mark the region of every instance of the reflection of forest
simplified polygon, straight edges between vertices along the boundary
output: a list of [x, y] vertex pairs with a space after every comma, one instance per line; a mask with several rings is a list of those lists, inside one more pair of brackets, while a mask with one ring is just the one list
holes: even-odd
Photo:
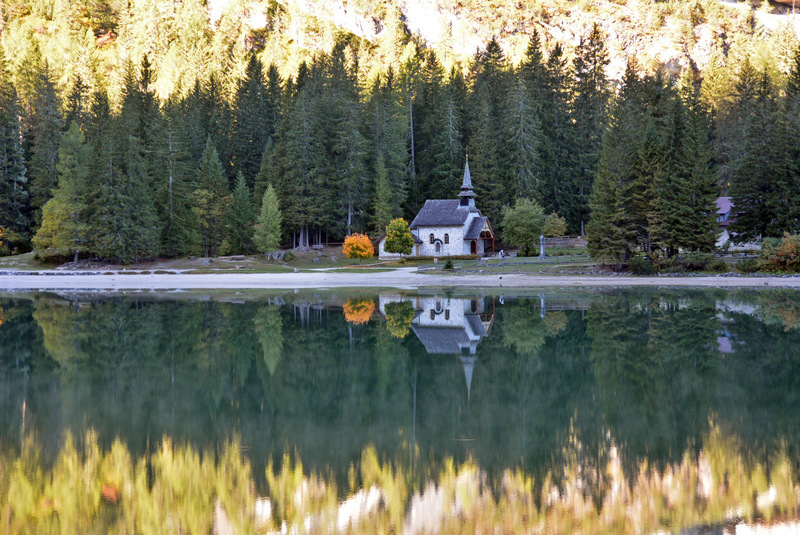
[[[120, 435], [136, 456], [164, 434], [206, 448], [237, 434], [258, 475], [269, 457], [296, 450], [310, 469], [330, 469], [343, 476], [368, 443], [384, 456], [408, 456], [410, 442], [415, 441], [421, 459], [472, 458], [492, 474], [520, 464], [540, 481], [562, 463], [566, 445], [578, 438], [587, 459], [603, 462], [608, 436], [619, 448], [622, 464], [630, 468], [647, 461], [653, 467], [680, 461], [688, 449], [697, 448], [711, 420], [742, 442], [742, 448], [763, 462], [782, 446], [796, 459], [800, 436], [797, 420], [800, 342], [793, 297], [782, 292], [696, 293], [651, 291], [600, 294], [579, 310], [568, 310], [561, 298], [551, 310], [547, 298], [480, 300], [480, 309], [494, 312], [490, 331], [466, 351], [473, 351], [469, 396], [463, 355], [429, 353], [412, 329], [403, 339], [392, 335], [383, 316], [375, 314], [365, 322], [348, 322], [341, 305], [306, 301], [158, 302], [144, 298], [0, 300], [5, 319], [0, 327], [0, 427], [5, 442], [18, 443], [24, 415], [26, 431], [34, 431], [46, 457], [53, 459], [67, 429], [96, 428], [103, 444]], [[731, 338], [730, 350], [721, 351], [720, 332]]]

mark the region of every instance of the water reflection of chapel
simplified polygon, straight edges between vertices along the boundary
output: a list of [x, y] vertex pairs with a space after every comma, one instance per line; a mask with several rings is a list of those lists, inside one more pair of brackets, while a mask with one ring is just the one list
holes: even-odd
[[474, 366], [477, 359], [476, 350], [481, 340], [489, 334], [494, 318], [494, 311], [487, 308], [484, 299], [455, 298], [440, 296], [419, 296], [403, 299], [398, 296], [380, 296], [380, 308], [383, 313], [386, 303], [402, 300], [411, 301], [415, 309], [415, 315], [411, 325], [412, 330], [424, 347], [428, 354], [453, 355], [458, 357], [464, 369], [468, 397], [470, 392]]

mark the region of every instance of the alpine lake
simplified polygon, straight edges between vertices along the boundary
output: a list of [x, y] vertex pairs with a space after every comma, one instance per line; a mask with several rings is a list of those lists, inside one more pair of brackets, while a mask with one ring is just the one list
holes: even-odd
[[0, 533], [664, 533], [718, 533], [740, 524], [797, 525], [800, 490], [800, 296], [793, 290], [553, 290], [376, 292], [351, 290], [309, 292], [51, 293], [0, 293]]

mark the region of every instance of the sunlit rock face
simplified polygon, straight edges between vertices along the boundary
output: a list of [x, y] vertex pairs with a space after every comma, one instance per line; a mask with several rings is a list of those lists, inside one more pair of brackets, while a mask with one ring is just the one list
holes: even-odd
[[[398, 27], [402, 33], [419, 37], [422, 42], [436, 51], [443, 63], [466, 62], [492, 38], [496, 38], [511, 61], [518, 62], [524, 53], [531, 35], [535, 30], [550, 48], [557, 41], [572, 51], [597, 23], [605, 35], [610, 58], [607, 74], [611, 79], [621, 79], [627, 61], [635, 58], [640, 65], [662, 64], [668, 72], [675, 74], [690, 64], [702, 70], [715, 55], [724, 54], [738, 33], [752, 33], [754, 25], [759, 31], [797, 33], [798, 21], [791, 14], [791, 8], [776, 7], [772, 10], [756, 9], [746, 3], [724, 2], [702, 2], [677, 6], [651, 5], [643, 0], [632, 0], [628, 2], [552, 3], [544, 2], [525, 8], [516, 3], [498, 2], [452, 2], [444, 0], [402, 0], [392, 5], [374, 0], [362, 0], [357, 2], [317, 0], [279, 0], [278, 5], [286, 12], [307, 20], [298, 24], [290, 24], [296, 42], [314, 48], [320, 45], [314, 38], [319, 23], [327, 24], [375, 44], [395, 38]], [[248, 5], [249, 18], [245, 22], [256, 31], [268, 25], [269, 2], [253, 0]], [[242, 0], [208, 0], [211, 21], [217, 21], [227, 9]], [[783, 0], [788, 6], [792, 0]]]

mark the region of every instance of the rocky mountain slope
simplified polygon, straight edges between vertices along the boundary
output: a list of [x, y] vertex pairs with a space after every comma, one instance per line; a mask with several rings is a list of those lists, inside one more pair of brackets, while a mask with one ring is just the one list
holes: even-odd
[[[653, 0], [579, 0], [560, 2], [552, 0], [458, 0], [400, 0], [396, 2], [371, 0], [278, 0], [281, 12], [293, 19], [292, 30], [296, 34], [293, 46], [301, 39], [308, 47], [325, 46], [320, 40], [314, 39], [314, 28], [321, 22], [353, 34], [377, 45], [386, 39], [393, 39], [392, 32], [399, 23], [402, 29], [436, 50], [445, 63], [466, 62], [493, 36], [497, 38], [512, 61], [518, 59], [524, 51], [531, 33], [535, 30], [551, 45], [558, 41], [570, 51], [586, 36], [594, 23], [598, 23], [607, 37], [606, 43], [612, 59], [608, 72], [610, 78], [620, 78], [628, 58], [635, 57], [641, 66], [660, 61], [673, 73], [691, 62], [702, 70], [715, 55], [724, 60], [732, 51], [764, 58], [763, 63], [782, 70], [788, 51], [795, 46], [800, 25], [800, 15], [793, 14], [791, 6], [776, 4], [753, 5], [736, 1], [700, 0], [660, 2]], [[272, 18], [262, 15], [269, 6], [253, 3], [250, 11], [254, 24], [269, 25]], [[213, 7], [220, 12], [225, 2], [217, 2]], [[778, 65], [773, 64], [775, 54], [782, 58]]]

